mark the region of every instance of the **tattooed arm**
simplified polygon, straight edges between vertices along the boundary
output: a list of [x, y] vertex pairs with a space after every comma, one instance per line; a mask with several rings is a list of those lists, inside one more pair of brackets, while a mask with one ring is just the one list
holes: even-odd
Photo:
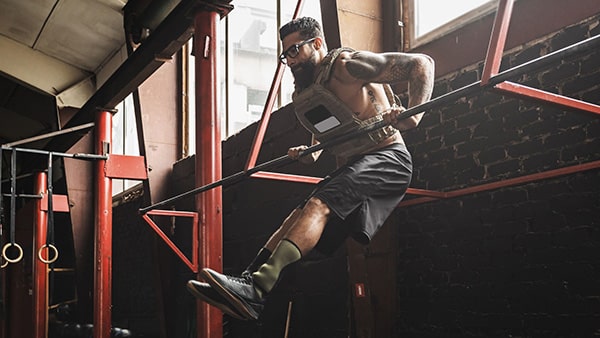
[[[362, 80], [366, 83], [372, 82], [379, 83], [389, 83], [391, 84], [403, 81], [408, 81], [408, 91], [409, 97], [408, 108], [416, 106], [429, 100], [432, 94], [434, 79], [434, 62], [432, 58], [424, 54], [410, 53], [375, 53], [364, 51], [349, 53], [342, 58], [340, 58], [345, 67], [343, 67], [351, 77]], [[423, 112], [393, 124], [398, 130], [404, 130], [416, 127], [422, 118]], [[398, 112], [391, 112], [394, 119]]]

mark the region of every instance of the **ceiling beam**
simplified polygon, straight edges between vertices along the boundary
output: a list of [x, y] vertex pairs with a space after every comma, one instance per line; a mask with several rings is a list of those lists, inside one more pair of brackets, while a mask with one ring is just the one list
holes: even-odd
[[[157, 28], [113, 74], [83, 106], [79, 111], [64, 127], [67, 128], [93, 122], [98, 107], [107, 108], [113, 108], [124, 99], [135, 89], [140, 85], [191, 38], [193, 34], [192, 24], [194, 16], [194, 10], [199, 7], [206, 6], [223, 10], [223, 16], [231, 10], [230, 1], [220, 0], [203, 1], [191, 0], [182, 0]], [[47, 148], [57, 151], [66, 151], [79, 140], [80, 135], [62, 135], [51, 141]]]
[[84, 79], [89, 78], [91, 74], [26, 46], [13, 40], [0, 35], [0, 49], [2, 52], [2, 57], [0, 57], [0, 71], [28, 85], [51, 95], [56, 95]]

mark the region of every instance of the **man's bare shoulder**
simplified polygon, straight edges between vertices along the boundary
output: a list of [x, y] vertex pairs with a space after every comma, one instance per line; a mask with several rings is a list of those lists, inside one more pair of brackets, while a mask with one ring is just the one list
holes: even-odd
[[361, 82], [360, 80], [353, 76], [351, 74], [348, 70], [347, 65], [356, 57], [357, 51], [342, 51], [336, 59], [334, 60], [332, 72], [332, 77], [337, 80], [346, 84], [354, 82]]

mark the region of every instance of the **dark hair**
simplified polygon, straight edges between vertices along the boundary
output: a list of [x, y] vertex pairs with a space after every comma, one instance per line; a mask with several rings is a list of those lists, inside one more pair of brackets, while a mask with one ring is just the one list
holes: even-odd
[[315, 37], [323, 37], [321, 26], [318, 21], [313, 18], [309, 17], [302, 17], [293, 20], [289, 22], [282, 26], [279, 30], [280, 39], [283, 40], [287, 36], [295, 32], [300, 32], [300, 36], [304, 39], [309, 39]]

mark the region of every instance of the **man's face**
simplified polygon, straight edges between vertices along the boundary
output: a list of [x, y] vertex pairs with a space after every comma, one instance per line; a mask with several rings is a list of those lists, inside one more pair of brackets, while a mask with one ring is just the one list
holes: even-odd
[[[286, 56], [287, 65], [289, 66], [295, 78], [297, 87], [304, 88], [312, 83], [314, 73], [317, 63], [317, 53], [311, 42], [305, 44], [301, 44], [306, 41], [300, 35], [298, 31], [285, 37], [282, 42], [282, 48]], [[297, 56], [295, 50], [297, 46]]]

